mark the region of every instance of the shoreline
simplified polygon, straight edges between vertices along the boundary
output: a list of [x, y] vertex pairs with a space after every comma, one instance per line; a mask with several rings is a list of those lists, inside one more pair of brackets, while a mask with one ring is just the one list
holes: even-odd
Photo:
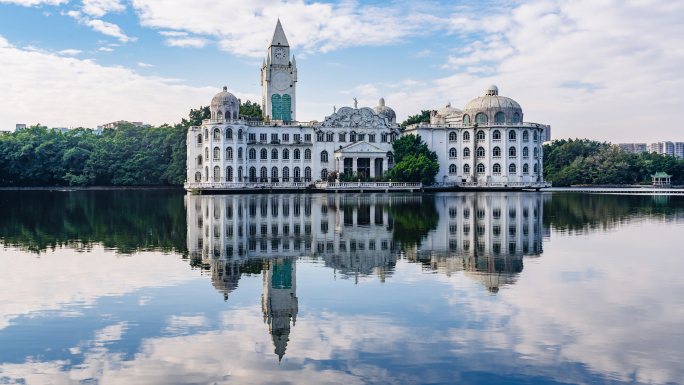
[[89, 186], [85, 187], [81, 186], [53, 186], [51, 187], [0, 187], [0, 191], [113, 191], [120, 190], [118, 191], [133, 190], [171, 190], [186, 191], [182, 186]]

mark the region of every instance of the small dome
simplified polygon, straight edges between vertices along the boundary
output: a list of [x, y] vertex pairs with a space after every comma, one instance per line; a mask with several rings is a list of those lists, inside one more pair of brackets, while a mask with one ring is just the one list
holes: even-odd
[[498, 88], [497, 86], [492, 84], [487, 87], [485, 91], [485, 95], [490, 96], [494, 96], [498, 95]]
[[451, 107], [451, 103], [449, 101], [444, 108], [441, 108], [437, 110], [437, 114], [444, 117], [452, 115], [459, 115], [463, 112], [459, 109]]
[[391, 108], [385, 105], [385, 101], [383, 97], [379, 99], [379, 104], [377, 107], [373, 108], [373, 110], [376, 114], [386, 116], [388, 119], [389, 123], [396, 123], [396, 115], [395, 111]]
[[223, 86], [223, 91], [215, 95], [212, 100], [211, 106], [223, 106], [236, 105], [239, 103], [237, 98], [231, 93], [227, 91], [227, 87]]

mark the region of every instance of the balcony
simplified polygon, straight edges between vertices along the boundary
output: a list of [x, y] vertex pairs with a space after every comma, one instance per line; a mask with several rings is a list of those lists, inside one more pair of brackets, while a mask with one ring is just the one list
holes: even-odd
[[271, 139], [270, 144], [275, 145], [282, 143], [280, 142], [282, 141], [275, 139], [277, 140], [272, 140]]
[[492, 142], [495, 143], [501, 143], [501, 139], [493, 139]]
[[248, 139], [247, 141], [247, 145], [253, 145], [257, 143], [258, 142], [254, 139]]
[[508, 139], [509, 143], [516, 143], [516, 139], [509, 139], [509, 141]]

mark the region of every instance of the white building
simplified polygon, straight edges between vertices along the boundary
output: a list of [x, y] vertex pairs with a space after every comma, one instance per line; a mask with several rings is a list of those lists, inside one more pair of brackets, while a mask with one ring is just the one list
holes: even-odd
[[[448, 111], [451, 115], [441, 116], [439, 112], [431, 116], [431, 120], [439, 123], [410, 125], [403, 133], [420, 135], [430, 148], [437, 153], [440, 166], [437, 182], [448, 183], [462, 183], [476, 185], [486, 185], [502, 183], [509, 186], [526, 185], [543, 182], [542, 151], [544, 132], [549, 127], [541, 124], [523, 122], [523, 111], [519, 104], [510, 98], [499, 96], [497, 86], [491, 85], [485, 90], [485, 96], [472, 100], [464, 107], [460, 121], [455, 118], [455, 113]], [[448, 122], [451, 116], [452, 122]]]
[[449, 105], [431, 115], [431, 125], [417, 125], [409, 127], [402, 133], [396, 121], [396, 113], [381, 98], [376, 108], [358, 107], [354, 98], [354, 107], [342, 107], [321, 122], [296, 122], [296, 96], [297, 68], [280, 21], [278, 21], [261, 69], [262, 109], [266, 120], [257, 122], [239, 117], [239, 100], [225, 88], [213, 98], [210, 106], [211, 118], [203, 121], [202, 126], [191, 127], [187, 134], [187, 190], [222, 190], [260, 188], [306, 189], [315, 181], [325, 181], [333, 173], [351, 173], [368, 177], [378, 177], [394, 166], [392, 142], [403, 134], [419, 134], [439, 156], [440, 172], [438, 182], [474, 187], [521, 187], [542, 186], [541, 146], [549, 126], [523, 122], [522, 109], [514, 100], [499, 96], [496, 86], [489, 86], [486, 96], [470, 101], [462, 111]]

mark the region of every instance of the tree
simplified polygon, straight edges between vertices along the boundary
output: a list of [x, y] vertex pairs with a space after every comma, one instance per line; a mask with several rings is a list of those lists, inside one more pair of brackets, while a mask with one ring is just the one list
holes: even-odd
[[242, 116], [261, 118], [262, 114], [261, 106], [257, 103], [253, 103], [248, 100], [243, 105], [240, 100], [240, 105], [239, 114]]
[[394, 167], [390, 172], [391, 178], [396, 181], [407, 182], [422, 182], [423, 184], [430, 185], [434, 183], [436, 175], [439, 170], [439, 166], [436, 152], [430, 150], [426, 144], [422, 142], [421, 137], [411, 134], [402, 137], [393, 142], [393, 156], [396, 163]]
[[409, 116], [408, 119], [401, 123], [401, 130], [403, 130], [409, 125], [424, 122], [430, 122], [430, 110], [421, 110], [421, 114], [417, 114], [412, 116]]

